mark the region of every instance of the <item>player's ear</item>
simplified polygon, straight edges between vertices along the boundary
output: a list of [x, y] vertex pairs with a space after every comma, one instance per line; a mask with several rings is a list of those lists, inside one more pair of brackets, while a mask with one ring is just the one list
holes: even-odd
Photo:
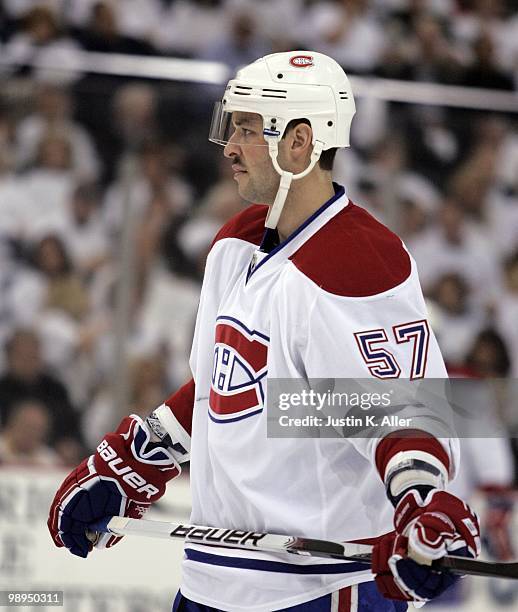
[[290, 151], [296, 159], [303, 157], [311, 153], [312, 147], [312, 137], [313, 135], [311, 126], [305, 123], [299, 123], [291, 130]]
[[282, 167], [291, 172], [296, 173], [300, 172], [306, 168], [312, 151], [312, 143], [313, 133], [310, 125], [304, 122], [296, 123], [296, 125], [294, 120], [288, 127], [279, 144], [279, 161]]

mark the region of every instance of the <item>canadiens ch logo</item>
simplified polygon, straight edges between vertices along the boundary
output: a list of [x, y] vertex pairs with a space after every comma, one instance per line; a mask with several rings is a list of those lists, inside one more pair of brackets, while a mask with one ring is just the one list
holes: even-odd
[[209, 400], [209, 416], [214, 421], [224, 423], [237, 421], [258, 414], [263, 410], [264, 400], [264, 383], [267, 371], [267, 356], [269, 337], [257, 331], [248, 329], [244, 324], [232, 317], [221, 316], [217, 318], [212, 382]]
[[314, 65], [313, 57], [309, 55], [298, 55], [290, 58], [289, 62], [293, 66], [299, 68], [304, 68], [309, 67]]

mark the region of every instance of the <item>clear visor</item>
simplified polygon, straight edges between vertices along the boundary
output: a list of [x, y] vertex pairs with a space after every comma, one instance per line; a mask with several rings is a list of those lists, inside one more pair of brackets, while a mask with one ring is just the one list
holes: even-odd
[[263, 118], [259, 114], [241, 111], [228, 112], [224, 109], [222, 101], [215, 102], [209, 134], [209, 140], [217, 144], [224, 146], [231, 142], [240, 146], [269, 146], [264, 138]]

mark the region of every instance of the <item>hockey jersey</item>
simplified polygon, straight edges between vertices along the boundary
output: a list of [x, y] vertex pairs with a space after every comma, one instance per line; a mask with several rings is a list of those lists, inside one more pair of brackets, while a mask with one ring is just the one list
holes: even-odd
[[[166, 402], [170, 410], [167, 429], [190, 450], [193, 524], [341, 540], [373, 537], [392, 530], [393, 509], [386, 497], [382, 479], [388, 462], [399, 451], [412, 449], [432, 455], [454, 473], [457, 453], [452, 441], [433, 439], [276, 439], [267, 437], [266, 384], [268, 378], [364, 378], [372, 376], [410, 378], [414, 375], [440, 378], [447, 375], [436, 340], [430, 329], [418, 365], [413, 341], [397, 342], [391, 334], [394, 327], [426, 320], [427, 315], [415, 265], [400, 239], [347, 197], [343, 188], [336, 185], [334, 195], [285, 240], [266, 254], [260, 249], [267, 207], [253, 204], [226, 224], [219, 233], [208, 255], [190, 362], [193, 379]], [[368, 568], [360, 564], [186, 544], [181, 592], [194, 601], [223, 610], [266, 612], [287, 608], [373, 577]], [[358, 334], [372, 330], [383, 331], [364, 344], [358, 343]]]

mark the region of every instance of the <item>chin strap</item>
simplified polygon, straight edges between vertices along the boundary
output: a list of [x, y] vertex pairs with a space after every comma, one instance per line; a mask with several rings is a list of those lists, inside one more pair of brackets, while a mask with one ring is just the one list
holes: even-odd
[[316, 141], [313, 148], [309, 165], [303, 172], [296, 174], [283, 170], [280, 166], [277, 159], [278, 153], [278, 142], [277, 137], [267, 138], [268, 142], [269, 154], [275, 169], [281, 178], [278, 190], [273, 204], [270, 208], [265, 223], [265, 227], [271, 229], [275, 229], [279, 221], [292, 181], [300, 179], [306, 176], [311, 172], [321, 156], [324, 144], [320, 141]]

